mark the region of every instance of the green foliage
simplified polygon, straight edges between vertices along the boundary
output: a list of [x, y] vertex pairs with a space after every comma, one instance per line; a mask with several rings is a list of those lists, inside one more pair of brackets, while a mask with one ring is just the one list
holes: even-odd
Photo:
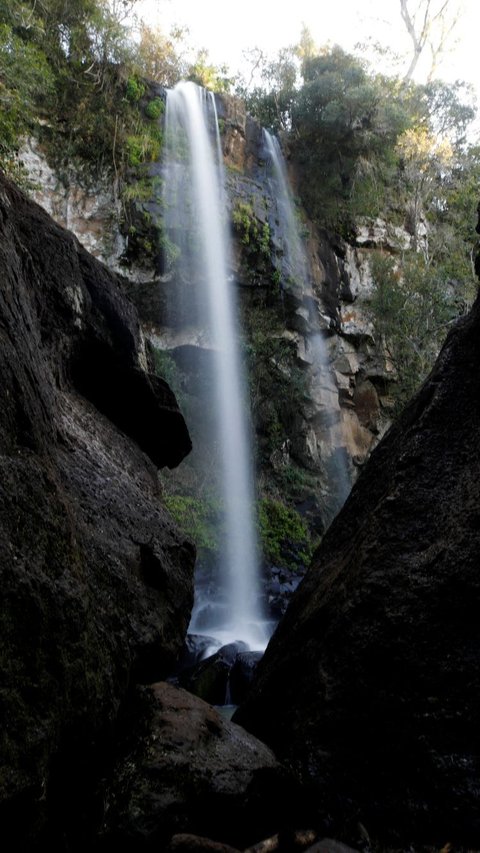
[[295, 152], [302, 166], [301, 192], [310, 213], [329, 225], [337, 226], [352, 216], [350, 205], [353, 199], [367, 199], [370, 214], [376, 215], [384, 204], [384, 188], [392, 165], [391, 150], [399, 133], [407, 126], [409, 119], [390, 83], [381, 78], [370, 75], [360, 60], [335, 47], [330, 51], [307, 59], [304, 64], [304, 83], [295, 101], [292, 113], [292, 128], [296, 137]]
[[126, 159], [129, 166], [135, 168], [141, 166], [145, 163], [157, 161], [160, 155], [162, 144], [162, 134], [160, 128], [154, 126], [141, 128], [137, 133], [127, 136], [125, 141], [126, 155]]
[[208, 53], [204, 48], [198, 52], [195, 62], [191, 66], [188, 73], [188, 79], [202, 86], [215, 92], [228, 92], [233, 82], [231, 78], [227, 77], [227, 69], [225, 66], [219, 67], [214, 65], [209, 62]]
[[158, 197], [161, 187], [161, 180], [157, 177], [151, 177], [147, 175], [142, 175], [125, 185], [122, 189], [122, 199], [125, 203], [132, 202], [140, 203], [144, 202], [148, 202]]
[[161, 228], [159, 236], [159, 247], [162, 254], [163, 262], [163, 268], [165, 272], [171, 271], [175, 266], [181, 254], [180, 249], [168, 236], [163, 228]]
[[125, 96], [129, 102], [134, 103], [138, 102], [142, 98], [145, 93], [145, 86], [143, 82], [134, 77], [130, 77], [128, 80], [126, 85]]
[[271, 238], [270, 229], [268, 222], [261, 223], [255, 215], [252, 204], [241, 200], [237, 200], [232, 213], [232, 218], [235, 229], [240, 234], [243, 245], [249, 248], [251, 253], [258, 253], [264, 256], [270, 256], [270, 242]]
[[371, 314], [378, 345], [386, 348], [398, 378], [394, 392], [397, 409], [401, 408], [411, 397], [432, 366], [449, 327], [468, 305], [464, 291], [459, 282], [450, 280], [442, 268], [429, 266], [418, 252], [404, 257], [401, 266], [388, 255], [377, 254], [372, 260], [371, 265], [374, 288], [370, 304]]
[[241, 236], [243, 245], [249, 245], [251, 240], [251, 230], [258, 234], [258, 228], [255, 219], [252, 205], [239, 199], [235, 204], [232, 215], [233, 222], [236, 229]]
[[139, 30], [140, 38], [135, 57], [135, 67], [141, 78], [158, 83], [166, 87], [172, 87], [180, 80], [186, 77], [188, 70], [182, 55], [183, 49], [183, 41], [185, 33], [182, 29], [177, 28], [167, 36], [157, 28], [152, 28], [140, 22]]
[[287, 441], [297, 414], [306, 401], [306, 377], [296, 358], [296, 348], [292, 341], [284, 336], [284, 320], [280, 303], [268, 304], [264, 303], [260, 306], [254, 304], [245, 315], [244, 326], [248, 343], [244, 346], [247, 359], [247, 373], [249, 377], [251, 409], [260, 443], [261, 462], [267, 465], [273, 452], [279, 451], [283, 443]]
[[147, 70], [155, 70], [157, 81], [170, 85], [178, 80], [184, 69], [175, 58], [176, 35], [168, 40], [155, 40], [150, 29], [142, 26], [140, 43], [124, 26], [125, 3], [110, 3], [105, 0], [43, 0], [37, 3], [10, 0], [0, 3], [0, 163], [12, 170], [14, 162], [12, 158], [23, 135], [34, 132], [41, 138], [50, 160], [60, 175], [68, 176], [74, 168], [84, 181], [95, 180], [109, 171], [121, 179], [127, 170], [158, 158], [161, 147], [161, 133], [154, 125], [163, 110], [160, 99], [152, 98], [145, 104], [148, 88], [144, 75]]
[[298, 72], [298, 62], [297, 49], [291, 47], [282, 49], [275, 60], [267, 61], [259, 49], [252, 50], [252, 73], [260, 76], [261, 84], [251, 90], [245, 82], [238, 84], [236, 92], [241, 97], [245, 99], [247, 108], [259, 121], [264, 126], [270, 128], [276, 132], [290, 129], [292, 108], [296, 96]]
[[[287, 132], [287, 145], [298, 167], [300, 195], [309, 215], [320, 223], [348, 235], [357, 216], [383, 217], [402, 225], [406, 214], [418, 219], [424, 214], [420, 207], [436, 202], [433, 191], [429, 196], [423, 189], [445, 181], [439, 158], [433, 153], [450, 143], [456, 157], [461, 156], [466, 130], [474, 115], [471, 93], [465, 83], [447, 85], [436, 80], [423, 87], [375, 74], [359, 56], [350, 55], [337, 46], [317, 50], [309, 33], [305, 30], [299, 45], [279, 52], [276, 62], [265, 63], [260, 53], [252, 59], [256, 73], [260, 72], [262, 85], [246, 92], [248, 107], [263, 124]], [[405, 169], [405, 159], [397, 142], [409, 131], [438, 140], [431, 148], [429, 182], [412, 181], [413, 171]]]
[[168, 351], [162, 350], [152, 345], [152, 353], [155, 373], [161, 378], [165, 380], [171, 388], [179, 401], [182, 396], [182, 375], [175, 361]]
[[274, 565], [283, 566], [294, 568], [307, 565], [310, 561], [315, 545], [307, 526], [302, 518], [296, 510], [279, 501], [268, 498], [259, 501], [258, 508], [259, 532], [262, 550], [266, 559]]
[[164, 112], [164, 102], [159, 98], [155, 98], [148, 102], [145, 108], [145, 113], [148, 118], [153, 121], [157, 121]]
[[199, 551], [216, 551], [219, 545], [218, 518], [219, 507], [217, 502], [213, 500], [195, 498], [176, 494], [178, 495], [165, 495], [164, 500], [165, 506], [178, 524], [195, 543]]
[[32, 131], [37, 119], [37, 113], [53, 93], [53, 77], [45, 53], [36, 45], [21, 39], [9, 24], [0, 23], [0, 167], [11, 177], [26, 186], [22, 170], [15, 158], [21, 137]]

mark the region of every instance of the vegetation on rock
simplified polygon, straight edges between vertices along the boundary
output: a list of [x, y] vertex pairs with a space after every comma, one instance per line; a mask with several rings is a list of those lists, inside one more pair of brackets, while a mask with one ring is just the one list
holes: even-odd
[[[396, 375], [396, 406], [399, 410], [429, 370], [449, 326], [470, 304], [476, 288], [472, 256], [472, 232], [480, 172], [480, 149], [467, 141], [467, 129], [474, 115], [471, 94], [463, 83], [448, 85], [433, 79], [421, 86], [408, 79], [381, 76], [359, 55], [348, 54], [338, 46], [318, 48], [306, 29], [297, 45], [281, 50], [273, 61], [254, 56], [258, 83], [253, 86], [236, 80], [236, 91], [245, 97], [248, 109], [263, 124], [281, 133], [297, 175], [300, 200], [312, 222], [350, 239], [360, 218], [380, 219], [403, 228], [411, 245], [394, 252], [371, 250], [370, 267], [373, 284], [370, 306], [376, 346], [386, 350]], [[0, 0], [0, 167], [19, 183], [29, 184], [16, 155], [24, 136], [35, 134], [66, 184], [74, 172], [86, 182], [109, 174], [118, 193], [130, 260], [169, 273], [180, 251], [164, 234], [161, 215], [162, 179], [151, 167], [162, 151], [163, 88], [185, 77], [223, 93], [235, 84], [225, 68], [215, 68], [204, 50], [188, 61], [184, 47], [185, 33], [179, 30], [168, 36], [141, 23], [134, 39], [125, 19], [136, 2]], [[286, 512], [313, 487], [311, 473], [289, 453], [289, 440], [299, 411], [306, 402], [305, 366], [299, 363], [294, 342], [285, 333], [285, 308], [280, 271], [275, 261], [270, 223], [248, 195], [233, 205], [232, 222], [241, 244], [245, 283], [261, 287], [244, 301], [245, 356], [249, 368], [253, 418], [258, 437], [257, 457], [262, 473], [259, 491], [263, 499], [283, 501]], [[175, 359], [155, 354], [157, 371], [168, 379], [196, 414]], [[206, 494], [195, 486], [190, 495], [194, 501]], [[203, 471], [198, 482], [210, 482]]]

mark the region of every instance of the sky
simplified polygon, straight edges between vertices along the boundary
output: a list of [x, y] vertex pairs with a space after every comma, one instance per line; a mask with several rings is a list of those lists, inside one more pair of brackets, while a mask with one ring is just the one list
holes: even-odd
[[[151, 25], [157, 24], [167, 34], [173, 25], [187, 26], [189, 30], [188, 41], [197, 48], [206, 48], [213, 63], [220, 65], [226, 64], [233, 73], [245, 68], [244, 52], [257, 46], [273, 57], [279, 49], [297, 42], [304, 23], [309, 28], [316, 44], [338, 43], [347, 50], [352, 50], [355, 44], [372, 38], [389, 49], [389, 54], [408, 50], [410, 43], [400, 16], [399, 0], [291, 0], [244, 0], [234, 3], [223, 0], [140, 0], [136, 7], [137, 12]], [[480, 91], [480, 64], [477, 59], [480, 51], [480, 0], [450, 0], [457, 3], [461, 2], [464, 10], [456, 28], [451, 51], [446, 57], [439, 76], [448, 81], [459, 79], [469, 80]], [[414, 7], [416, 0], [410, 0], [409, 7]]]

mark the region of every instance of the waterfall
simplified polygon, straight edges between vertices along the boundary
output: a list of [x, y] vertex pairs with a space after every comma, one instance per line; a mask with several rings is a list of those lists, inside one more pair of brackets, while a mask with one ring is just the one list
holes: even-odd
[[[311, 330], [306, 339], [309, 357], [316, 372], [316, 379], [321, 393], [323, 388], [327, 400], [333, 383], [324, 340], [320, 328], [318, 310], [312, 287], [310, 270], [307, 256], [301, 234], [284, 158], [278, 139], [265, 129], [263, 129], [267, 165], [272, 189], [272, 196], [276, 199], [280, 228], [280, 237], [283, 248], [283, 276], [294, 290], [302, 294], [308, 308], [310, 326]], [[332, 516], [341, 508], [350, 490], [350, 480], [345, 459], [337, 457], [325, 464], [326, 471], [334, 506]], [[328, 402], [324, 407], [328, 411]]]
[[270, 631], [260, 608], [259, 563], [254, 512], [254, 495], [252, 453], [249, 438], [245, 385], [237, 340], [235, 286], [229, 279], [229, 245], [226, 214], [223, 168], [214, 95], [189, 82], [179, 84], [167, 93], [165, 124], [165, 174], [164, 220], [167, 238], [180, 248], [176, 271], [175, 290], [183, 291], [181, 314], [184, 320], [202, 325], [212, 353], [210, 378], [211, 398], [217, 455], [210, 463], [220, 472], [220, 497], [225, 520], [225, 534], [222, 539], [215, 592], [206, 599], [202, 589], [198, 588], [189, 632], [207, 634], [224, 643], [237, 640], [245, 641], [252, 650], [265, 648]]
[[284, 247], [284, 252], [288, 278], [303, 289], [307, 286], [309, 279], [309, 270], [307, 258], [299, 228], [285, 163], [278, 139], [264, 128], [263, 132], [270, 170], [273, 180], [273, 195], [276, 199], [281, 221], [284, 227], [283, 241]]

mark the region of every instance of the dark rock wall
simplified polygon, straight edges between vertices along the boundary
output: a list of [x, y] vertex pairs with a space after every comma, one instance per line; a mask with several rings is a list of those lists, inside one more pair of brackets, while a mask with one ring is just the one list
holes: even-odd
[[477, 448], [480, 436], [480, 303], [478, 299], [470, 315], [450, 333], [431, 375], [401, 417], [373, 453], [346, 504], [328, 532], [262, 660], [250, 699], [239, 712], [236, 719], [292, 763], [312, 793], [314, 810], [340, 828], [360, 820], [371, 834], [399, 842], [452, 843], [477, 846], [480, 833], [478, 786], [480, 766], [480, 636], [477, 619], [480, 605], [480, 468]]
[[106, 759], [118, 710], [131, 684], [165, 676], [174, 662], [186, 632], [192, 601], [193, 545], [184, 539], [161, 506], [156, 466], [175, 466], [191, 449], [187, 429], [168, 385], [147, 372], [147, 358], [135, 309], [121, 294], [116, 278], [85, 252], [77, 241], [1, 177], [0, 184], [0, 460], [1, 687], [0, 794], [3, 838], [14, 830], [18, 850], [62, 834], [62, 824], [76, 810], [80, 817], [94, 794], [100, 765]]

